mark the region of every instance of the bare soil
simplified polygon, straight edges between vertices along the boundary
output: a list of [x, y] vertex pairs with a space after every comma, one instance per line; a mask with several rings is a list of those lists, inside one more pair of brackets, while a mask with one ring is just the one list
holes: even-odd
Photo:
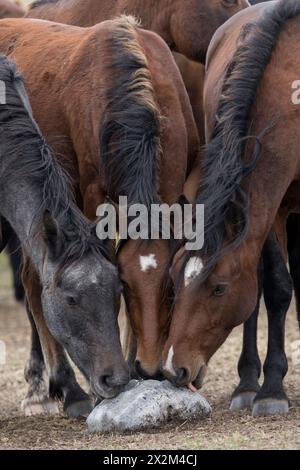
[[[231, 413], [228, 408], [231, 394], [238, 381], [236, 366], [241, 346], [241, 328], [237, 328], [211, 362], [203, 392], [213, 407], [212, 416], [204, 421], [193, 423], [171, 423], [159, 432], [124, 435], [87, 435], [85, 422], [67, 419], [63, 414], [53, 417], [41, 416], [28, 418], [22, 415], [20, 404], [26, 393], [26, 385], [23, 375], [23, 370], [29, 349], [29, 326], [23, 306], [18, 305], [12, 300], [10, 276], [7, 266], [7, 260], [1, 256], [0, 262], [0, 340], [6, 343], [6, 363], [0, 366], [0, 449], [128, 449], [132, 450], [139, 449], [155, 450], [162, 449], [300, 449], [300, 366], [295, 365], [292, 356], [295, 352], [295, 341], [299, 341], [299, 329], [297, 323], [294, 302], [288, 315], [286, 333], [286, 346], [289, 363], [289, 371], [285, 381], [286, 390], [291, 401], [290, 413], [285, 416], [262, 418], [253, 418], [249, 412]], [[265, 357], [266, 349], [267, 327], [265, 310], [262, 305], [259, 328], [259, 345], [262, 359]]]

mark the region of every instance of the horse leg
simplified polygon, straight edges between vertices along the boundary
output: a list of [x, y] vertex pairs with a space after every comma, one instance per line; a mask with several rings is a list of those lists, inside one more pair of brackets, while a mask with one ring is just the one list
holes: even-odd
[[238, 364], [238, 371], [240, 379], [240, 383], [234, 392], [231, 399], [230, 410], [233, 411], [238, 411], [244, 409], [252, 409], [254, 399], [260, 389], [259, 382], [258, 382], [261, 372], [261, 363], [258, 352], [257, 345], [257, 325], [262, 287], [262, 268], [260, 268], [259, 281], [259, 293], [256, 307], [250, 318], [244, 323], [243, 334], [243, 343], [242, 352]]
[[264, 296], [268, 314], [268, 347], [266, 359], [264, 365], [264, 382], [254, 401], [252, 412], [253, 416], [269, 415], [287, 413], [289, 409], [289, 403], [283, 387], [283, 381], [288, 369], [288, 365], [284, 347], [284, 334], [286, 314], [291, 302], [292, 294], [292, 283], [291, 278], [287, 269], [284, 257], [274, 233], [269, 238], [265, 246], [263, 256], [265, 270], [266, 274], [264, 278]]
[[20, 241], [10, 225], [4, 217], [0, 216], [0, 253], [6, 248], [7, 248], [10, 260], [11, 267], [13, 272], [13, 276], [15, 296], [16, 300], [22, 302], [24, 301], [24, 290], [21, 279], [22, 252], [21, 251]]
[[[27, 297], [41, 344], [44, 357], [46, 361], [49, 372], [49, 390], [50, 398], [62, 400], [64, 411], [71, 417], [76, 417], [87, 416], [90, 412], [92, 408], [92, 403], [90, 398], [82, 389], [77, 382], [64, 350], [60, 345], [53, 337], [49, 331], [44, 319], [41, 302], [41, 288], [38, 276], [29, 260], [26, 260], [23, 275], [23, 281]], [[30, 375], [30, 367], [31, 361], [29, 361], [29, 369], [26, 370], [27, 376]]]
[[130, 370], [130, 374], [131, 378], [136, 379], [138, 378], [135, 369], [136, 350], [137, 348], [136, 341], [128, 316], [126, 309], [125, 301], [126, 300], [122, 299], [120, 308], [118, 321], [120, 330], [120, 336], [123, 354]]
[[27, 394], [21, 406], [26, 416], [29, 416], [43, 413], [54, 414], [59, 413], [58, 405], [55, 400], [51, 399], [44, 379], [45, 367], [44, 358], [40, 342], [38, 332], [28, 303], [26, 300], [26, 309], [31, 328], [31, 348], [30, 357], [26, 363], [24, 372], [25, 378], [29, 386]]
[[288, 246], [288, 250], [290, 270], [291, 275], [293, 282], [295, 296], [296, 300], [296, 304], [297, 314], [299, 326], [300, 326], [300, 218], [299, 214], [294, 214], [289, 217], [287, 224]]

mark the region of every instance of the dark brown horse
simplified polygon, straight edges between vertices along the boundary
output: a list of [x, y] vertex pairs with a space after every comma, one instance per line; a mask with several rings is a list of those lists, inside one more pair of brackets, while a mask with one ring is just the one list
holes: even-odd
[[[130, 204], [137, 202], [149, 205], [154, 199], [174, 203], [181, 194], [187, 174], [198, 154], [199, 141], [188, 98], [177, 67], [167, 46], [156, 34], [139, 29], [129, 17], [117, 20], [104, 22], [92, 28], [82, 28], [29, 19], [0, 21], [0, 48], [15, 59], [24, 76], [37, 120], [43, 131], [72, 174], [79, 201], [88, 217], [94, 220], [97, 206], [104, 202], [107, 194], [118, 203], [118, 195], [127, 195]], [[138, 360], [149, 375], [156, 373], [159, 368], [161, 353], [167, 331], [168, 305], [163, 288], [170, 249], [168, 241], [159, 240], [143, 244], [130, 239], [119, 251], [120, 276], [125, 282], [125, 293], [133, 325], [140, 325], [135, 319], [144, 308], [142, 331], [136, 331], [138, 339]], [[39, 286], [33, 281], [34, 275], [26, 270], [25, 287], [30, 291], [31, 305], [43, 346], [48, 352], [51, 370], [56, 371], [59, 365], [64, 362], [62, 354], [52, 342], [44, 324], [39, 299]], [[62, 375], [55, 372], [52, 382], [54, 391], [58, 381], [61, 388]], [[129, 165], [123, 165], [126, 158]]]
[[25, 15], [25, 11], [21, 6], [19, 3], [11, 1], [12, 0], [0, 0], [0, 19], [9, 18], [14, 18], [21, 17]]
[[157, 33], [165, 40], [172, 50], [179, 52], [196, 61], [205, 62], [206, 53], [212, 36], [218, 27], [233, 15], [249, 5], [248, 0], [150, 0], [58, 0], [41, 0], [33, 3], [29, 11], [28, 16], [82, 26], [91, 26], [104, 20], [111, 19], [121, 14], [133, 15], [140, 20], [143, 27]]
[[[203, 182], [198, 191], [197, 202], [205, 204], [205, 247], [198, 252], [186, 252], [183, 247], [173, 260], [172, 275], [179, 289], [178, 295], [173, 314], [169, 337], [164, 352], [164, 368], [166, 375], [179, 384], [191, 384], [192, 388], [201, 386], [206, 365], [211, 357], [226, 339], [233, 328], [248, 319], [257, 303], [258, 287], [258, 269], [262, 250], [276, 218], [277, 233], [285, 233], [287, 216], [292, 212], [298, 212], [300, 208], [300, 169], [298, 131], [299, 103], [293, 99], [293, 84], [300, 72], [300, 64], [295, 53], [295, 45], [300, 34], [299, 26], [300, 2], [287, 0], [258, 5], [239, 14], [220, 29], [215, 36], [208, 55], [208, 69], [205, 93], [205, 107], [207, 126], [208, 144], [203, 171]], [[282, 367], [284, 376], [285, 363]]]

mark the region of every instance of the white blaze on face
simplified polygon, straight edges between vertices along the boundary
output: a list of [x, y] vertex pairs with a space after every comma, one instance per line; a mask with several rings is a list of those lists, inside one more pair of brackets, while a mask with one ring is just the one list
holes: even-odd
[[140, 260], [139, 258], [141, 270], [142, 272], [146, 272], [151, 269], [156, 269], [158, 266], [156, 259], [154, 254], [151, 254], [147, 256], [140, 256]]
[[200, 274], [204, 266], [202, 261], [200, 257], [193, 257], [192, 256], [186, 265], [184, 274], [185, 286], [186, 287]]
[[163, 367], [163, 369], [167, 372], [168, 372], [172, 375], [176, 375], [176, 373], [174, 369], [173, 365], [174, 349], [172, 345], [169, 350], [167, 359], [165, 364]]

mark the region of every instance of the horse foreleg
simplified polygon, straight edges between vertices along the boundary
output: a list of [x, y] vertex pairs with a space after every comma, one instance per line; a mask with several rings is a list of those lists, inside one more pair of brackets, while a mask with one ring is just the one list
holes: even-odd
[[22, 409], [27, 417], [28, 416], [44, 413], [54, 414], [59, 413], [58, 405], [57, 402], [49, 397], [49, 391], [45, 381], [45, 365], [44, 358], [40, 342], [38, 332], [28, 303], [26, 300], [26, 309], [31, 328], [31, 347], [30, 356], [25, 366], [24, 375], [29, 387], [25, 398], [22, 402]]
[[291, 275], [293, 282], [296, 301], [297, 314], [299, 325], [300, 327], [300, 214], [294, 214], [289, 217], [287, 225], [288, 245], [288, 250], [290, 270]]
[[259, 279], [259, 293], [256, 307], [250, 318], [245, 322], [243, 332], [243, 346], [238, 365], [238, 371], [240, 379], [240, 383], [233, 393], [230, 406], [230, 411], [238, 411], [244, 409], [248, 409], [252, 410], [253, 403], [256, 396], [260, 389], [259, 383], [259, 379], [261, 372], [261, 363], [257, 347], [257, 324], [262, 288], [262, 268], [260, 267], [258, 279]]
[[118, 319], [120, 331], [120, 335], [121, 343], [123, 354], [130, 370], [131, 378], [138, 378], [135, 370], [136, 348], [137, 348], [136, 341], [133, 331], [131, 327], [127, 312], [126, 313], [126, 308], [124, 299], [122, 299]]
[[[35, 345], [31, 352], [31, 357], [27, 364], [25, 374], [28, 381], [29, 378], [29, 392], [23, 405], [26, 405], [26, 409], [29, 410], [31, 405], [36, 404], [36, 397], [30, 392], [34, 391], [43, 390], [43, 369], [34, 369], [35, 365], [34, 355], [38, 352], [39, 360], [41, 366], [41, 351], [45, 360], [49, 374], [49, 390], [46, 397], [39, 396], [40, 412], [44, 411], [44, 405], [49, 402], [49, 398], [62, 400], [64, 411], [71, 417], [76, 417], [87, 416], [90, 412], [92, 408], [92, 403], [90, 398], [82, 389], [77, 382], [72, 368], [63, 349], [51, 334], [44, 319], [41, 302], [41, 288], [38, 276], [29, 260], [26, 260], [23, 272], [23, 281], [30, 310], [34, 319], [33, 339]], [[41, 347], [40, 351], [36, 348], [38, 334]], [[30, 402], [30, 396], [34, 397]]]
[[252, 412], [253, 416], [269, 415], [287, 413], [289, 409], [289, 403], [283, 387], [283, 381], [288, 369], [288, 365], [284, 347], [284, 338], [286, 314], [290, 305], [292, 294], [292, 282], [286, 264], [284, 254], [284, 245], [282, 251], [273, 232], [270, 236], [265, 246], [263, 255], [265, 272], [264, 281], [264, 296], [268, 314], [268, 347], [266, 359], [264, 365], [264, 381], [262, 386], [254, 401]]

